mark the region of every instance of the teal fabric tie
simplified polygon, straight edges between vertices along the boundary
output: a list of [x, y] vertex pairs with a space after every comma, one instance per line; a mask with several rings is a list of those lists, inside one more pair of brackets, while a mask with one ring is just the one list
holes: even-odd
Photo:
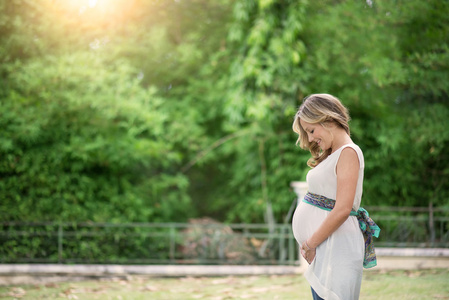
[[[364, 208], [360, 208], [356, 211], [352, 210], [350, 214], [352, 216], [356, 216], [359, 223], [359, 226], [363, 234], [365, 242], [365, 252], [363, 266], [365, 268], [371, 268], [377, 265], [377, 260], [374, 247], [373, 240], [373, 236], [377, 238], [379, 237], [380, 229], [374, 221], [369, 217], [369, 213]], [[304, 197], [303, 202], [310, 204], [324, 210], [331, 211], [334, 207], [336, 201], [332, 199], [319, 195], [308, 192]]]

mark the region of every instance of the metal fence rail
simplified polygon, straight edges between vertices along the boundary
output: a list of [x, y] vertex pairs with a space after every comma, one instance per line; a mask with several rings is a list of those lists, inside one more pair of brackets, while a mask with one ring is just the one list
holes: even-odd
[[103, 263], [168, 264], [249, 264], [294, 265], [298, 260], [298, 248], [289, 224], [278, 224], [271, 227], [265, 224], [201, 224], [179, 223], [137, 223], [125, 224], [95, 223], [63, 223], [47, 222], [37, 223], [5, 222], [0, 224], [0, 263]]
[[371, 216], [381, 229], [379, 239], [375, 239], [376, 246], [385, 247], [414, 247], [433, 248], [438, 247], [445, 248], [449, 248], [449, 208], [435, 208], [430, 206], [428, 207], [367, 207]]
[[[132, 223], [128, 224], [49, 222], [30, 223], [22, 222], [0, 222], [0, 263], [99, 263], [130, 264], [211, 264], [294, 265], [298, 264], [299, 252], [297, 244], [293, 236], [290, 223], [270, 225], [264, 224], [224, 224], [202, 220], [195, 223]], [[381, 231], [379, 239], [375, 239], [375, 247], [406, 247], [449, 248], [449, 209], [367, 207], [371, 216], [380, 227]]]

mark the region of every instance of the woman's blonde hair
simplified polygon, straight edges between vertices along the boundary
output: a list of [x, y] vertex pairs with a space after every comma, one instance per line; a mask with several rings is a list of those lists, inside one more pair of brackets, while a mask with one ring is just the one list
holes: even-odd
[[329, 156], [333, 149], [327, 149], [326, 151], [322, 151], [316, 142], [309, 142], [307, 133], [300, 123], [300, 119], [308, 123], [315, 124], [320, 124], [325, 128], [329, 123], [333, 123], [343, 128], [349, 135], [350, 131], [348, 123], [350, 119], [347, 108], [335, 97], [329, 94], [312, 94], [304, 99], [295, 116], [293, 124], [293, 131], [299, 135], [298, 139], [296, 143], [302, 148], [311, 152], [312, 156], [307, 163], [310, 167], [314, 167]]

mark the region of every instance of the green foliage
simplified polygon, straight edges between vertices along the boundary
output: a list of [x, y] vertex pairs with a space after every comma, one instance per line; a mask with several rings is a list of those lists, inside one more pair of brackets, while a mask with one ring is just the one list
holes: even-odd
[[402, 1], [398, 2], [382, 1], [373, 1], [371, 7], [368, 3], [345, 1], [338, 3], [331, 1], [310, 2], [307, 14], [315, 16], [307, 19], [304, 34], [305, 43], [308, 47], [308, 55], [303, 68], [310, 76], [307, 85], [307, 93], [319, 91], [335, 94], [349, 107], [353, 121], [351, 126], [354, 140], [362, 146], [366, 159], [364, 205], [394, 205], [427, 206], [430, 201], [443, 205], [447, 204], [448, 183], [441, 174], [447, 174], [447, 156], [437, 150], [447, 145], [447, 135], [444, 129], [447, 125], [449, 85], [445, 79], [448, 73], [448, 32], [449, 26], [444, 17], [449, 10], [449, 4], [439, 1]]
[[[0, 182], [3, 195], [2, 215], [17, 220], [24, 216], [31, 220], [45, 220], [144, 221], [169, 218], [173, 212], [187, 213], [189, 201], [184, 192], [188, 185], [184, 176], [171, 169], [180, 162], [181, 156], [163, 136], [164, 127], [169, 120], [163, 108], [163, 100], [159, 98], [153, 88], [146, 89], [141, 87], [136, 71], [124, 62], [106, 63], [96, 53], [76, 53], [70, 55], [41, 59], [11, 66], [9, 79], [11, 83], [8, 101], [2, 102], [2, 126], [5, 130], [1, 149], [4, 157], [1, 170], [4, 179]], [[168, 204], [161, 205], [162, 199], [167, 203], [175, 203], [181, 210], [172, 210]], [[92, 68], [83, 67], [87, 61]]]
[[270, 218], [273, 210], [275, 218], [280, 221], [295, 197], [289, 187], [289, 183], [303, 174], [301, 170], [301, 154], [292, 155], [293, 145], [295, 138], [290, 129], [297, 102], [297, 92], [300, 88], [303, 75], [299, 66], [305, 47], [300, 38], [304, 16], [305, 3], [294, 1], [281, 4], [270, 1], [261, 1], [257, 3], [249, 1], [236, 1], [229, 31], [227, 53], [234, 58], [228, 64], [228, 72], [222, 74], [221, 81], [225, 87], [223, 108], [224, 118], [222, 125], [226, 133], [246, 132], [242, 136], [225, 145], [217, 151], [220, 174], [224, 175], [226, 183], [216, 187], [211, 196], [211, 201], [224, 204], [216, 205], [214, 210], [228, 209], [226, 217], [227, 221], [254, 222], [260, 221], [261, 217]]
[[447, 205], [449, 158], [445, 150], [448, 146], [449, 84], [446, 79], [449, 72], [448, 3], [444, 1], [257, 1], [237, 0], [205, 1], [115, 1], [106, 6], [91, 7], [78, 1], [43, 1], [15, 0], [0, 3], [0, 178], [0, 214], [4, 220], [127, 221], [182, 221], [198, 215], [209, 216], [228, 222], [260, 222], [272, 219], [282, 222], [295, 196], [289, 186], [290, 182], [305, 179], [309, 154], [295, 146], [296, 136], [291, 130], [294, 113], [305, 95], [317, 92], [333, 93], [350, 108], [352, 136], [364, 151], [366, 163], [364, 205], [394, 205], [427, 206], [430, 201], [439, 206]]

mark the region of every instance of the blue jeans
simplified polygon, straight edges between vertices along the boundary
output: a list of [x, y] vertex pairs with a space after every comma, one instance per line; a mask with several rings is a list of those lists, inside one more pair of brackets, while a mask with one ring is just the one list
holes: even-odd
[[311, 288], [313, 299], [314, 300], [325, 300], [319, 296], [314, 290], [311, 286]]

